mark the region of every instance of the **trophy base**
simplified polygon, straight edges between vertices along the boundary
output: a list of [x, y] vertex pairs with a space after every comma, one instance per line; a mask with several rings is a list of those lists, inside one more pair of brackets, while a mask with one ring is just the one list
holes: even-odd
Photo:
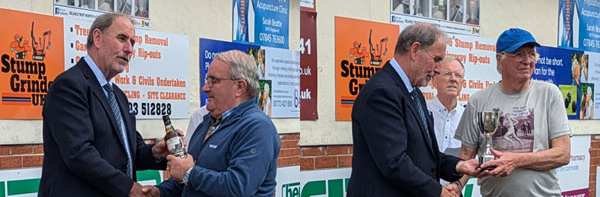
[[481, 169], [481, 164], [482, 164], [491, 160], [492, 160], [491, 158], [479, 157], [479, 169], [480, 167], [482, 172], [486, 170], [491, 171], [495, 169], [497, 167], [495, 166], [490, 166], [483, 168], [482, 167]]
[[495, 169], [497, 167], [495, 166], [489, 166], [485, 168], [480, 169], [484, 171], [486, 170], [491, 171]]

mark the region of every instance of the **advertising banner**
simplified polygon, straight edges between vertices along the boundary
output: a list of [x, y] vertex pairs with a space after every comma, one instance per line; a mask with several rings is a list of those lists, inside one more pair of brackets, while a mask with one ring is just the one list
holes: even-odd
[[385, 65], [385, 63], [393, 57], [394, 50], [399, 32], [398, 26], [390, 24], [348, 18], [336, 16], [335, 19], [335, 74], [336, 94], [335, 98], [336, 112], [336, 120], [351, 120], [352, 107], [361, 87], [365, 85], [369, 78]]
[[0, 20], [0, 26], [5, 28], [0, 33], [0, 44], [5, 47], [0, 47], [0, 57], [1, 61], [0, 70], [0, 97], [2, 98], [0, 102], [0, 119], [42, 119], [42, 107], [46, 96], [50, 86], [58, 74], [64, 70], [63, 27], [63, 19], [58, 17], [49, 16], [5, 9], [0, 9], [0, 14], [4, 20]]
[[532, 78], [538, 80], [546, 81], [557, 85], [563, 94], [564, 105], [569, 119], [600, 119], [600, 115], [593, 112], [599, 109], [596, 99], [600, 94], [595, 91], [595, 87], [599, 87], [600, 83], [600, 53], [586, 52], [578, 50], [566, 49], [562, 48], [546, 47], [537, 47], [537, 51], [540, 55]]
[[581, 94], [580, 87], [582, 86], [580, 73], [584, 63], [586, 64], [585, 69], [587, 73], [588, 55], [583, 55], [583, 51], [541, 46], [536, 49], [540, 56], [537, 62], [532, 79], [549, 82], [557, 85], [563, 94], [564, 103], [569, 119], [580, 119]]
[[326, 196], [333, 197], [346, 196], [351, 170], [351, 168], [346, 168], [323, 170], [300, 171], [299, 166], [291, 166], [293, 167], [278, 168], [277, 177], [276, 179], [277, 183], [275, 190], [275, 196], [280, 197], [319, 196]]
[[[99, 16], [107, 12], [113, 12], [113, 10], [123, 10], [123, 14], [131, 15], [131, 13], [127, 13], [127, 8], [131, 12], [131, 0], [123, 1], [119, 1], [116, 6], [112, 1], [108, 2], [99, 2], [99, 9], [95, 9], [95, 5], [93, 0], [91, 0], [89, 5], [79, 3], [75, 6], [62, 3], [54, 3], [54, 16], [79, 20], [88, 21], [91, 23]], [[132, 17], [135, 22], [134, 27], [140, 29], [150, 29], [150, 21], [148, 17], [148, 0], [137, 0], [133, 17]], [[139, 6], [142, 9], [138, 9]]]
[[[271, 95], [272, 115], [268, 115], [274, 118], [299, 118], [300, 114], [300, 53], [297, 51], [293, 51], [285, 49], [263, 47], [266, 54], [266, 73], [265, 80], [272, 82], [271, 91]], [[268, 106], [268, 99], [263, 109], [264, 111]], [[264, 96], [262, 100], [266, 100]], [[259, 107], [261, 106], [259, 100]]]
[[314, 120], [318, 119], [317, 100], [317, 88], [318, 81], [317, 62], [317, 37], [316, 26], [317, 14], [313, 12], [300, 11], [300, 67], [301, 71], [300, 76], [300, 104], [303, 108], [300, 108], [300, 120]]
[[[215, 56], [219, 53], [224, 52], [230, 50], [238, 50], [248, 52], [258, 63], [259, 61], [258, 57], [260, 46], [247, 44], [235, 43], [208, 39], [200, 38], [199, 42], [200, 46], [200, 73], [201, 81], [200, 79], [201, 86], [200, 90], [201, 94], [201, 105], [203, 106], [207, 104], [208, 96], [201, 90], [205, 83], [205, 78], [210, 64]], [[257, 70], [259, 74], [259, 79], [264, 79], [266, 66], [264, 69], [260, 66], [265, 64], [261, 62], [261, 64], [257, 63]], [[265, 59], [263, 57], [261, 60]]]
[[[600, 98], [600, 91], [596, 91], [595, 88], [596, 87], [600, 88], [600, 53], [587, 52], [589, 60], [587, 63], [589, 64], [583, 64], [585, 69], [585, 65], [589, 66], [587, 71], [584, 70], [584, 73], [580, 76], [584, 78], [580, 81], [590, 83], [594, 85], [593, 94], [588, 94], [586, 95], [591, 95], [590, 100], [591, 106], [589, 106], [589, 110], [587, 109], [585, 110], [590, 112], [593, 119], [600, 119], [600, 104], [600, 100], [595, 98]], [[594, 111], [599, 112], [599, 113], [594, 113]], [[587, 93], [587, 88], [585, 92]]]
[[[446, 50], [446, 56], [451, 56], [455, 57], [461, 61], [465, 67], [465, 71], [461, 94], [458, 98], [458, 105], [466, 105], [471, 95], [477, 91], [490, 86], [500, 81], [501, 77], [496, 68], [496, 51], [495, 40], [487, 38], [462, 35], [451, 35], [450, 33]], [[437, 92], [431, 81], [428, 87], [420, 87], [424, 97], [428, 100], [435, 98]]]
[[568, 165], [563, 166], [556, 169], [559, 179], [558, 181], [562, 192], [562, 196], [580, 196], [578, 194], [586, 194], [584, 196], [588, 196], [589, 181], [590, 169], [590, 155], [589, 151], [591, 143], [590, 136], [572, 136], [571, 139], [571, 146], [570, 161]]
[[246, 43], [282, 48], [287, 49], [289, 44], [289, 0], [233, 0], [233, 14], [232, 18], [233, 34], [233, 42]]
[[[257, 96], [257, 105], [269, 116], [273, 118], [298, 118], [300, 114], [300, 52], [268, 47], [262, 47], [255, 45], [235, 43], [200, 38], [200, 51], [202, 55], [200, 61], [201, 66], [200, 70], [201, 84], [203, 87], [205, 76], [211, 62], [218, 53], [230, 50], [240, 50], [246, 52], [257, 61], [257, 70], [259, 77], [260, 92]], [[201, 95], [202, 105], [206, 105], [207, 95], [203, 93]]]
[[480, 0], [474, 0], [465, 1], [461, 0], [446, 0], [432, 1], [414, 0], [410, 1], [404, 0], [391, 0], [391, 22], [400, 25], [402, 29], [406, 26], [420, 22], [435, 24], [438, 27], [447, 33], [479, 36], [480, 32], [479, 22]]
[[[162, 114], [170, 114], [172, 118], [189, 118], [189, 38], [185, 36], [164, 33], [140, 29], [136, 29], [136, 35], [133, 55], [126, 70], [113, 78], [113, 82], [121, 88], [128, 98], [130, 109], [134, 111], [137, 119], [161, 119]], [[82, 57], [87, 55], [86, 44], [92, 21], [81, 20], [65, 17], [64, 22], [65, 47], [64, 52], [65, 70], [75, 65]]]
[[391, 13], [391, 23], [399, 25], [402, 31], [404, 27], [418, 23], [426, 23], [433, 24], [437, 27], [446, 33], [457, 34], [475, 36], [480, 36], [480, 26], [475, 26], [464, 24], [454, 23], [441, 20], [437, 20], [429, 18], [426, 18], [408, 15], [395, 14]]
[[559, 0], [558, 23], [558, 47], [575, 48], [589, 51], [600, 52], [600, 2], [588, 0]]

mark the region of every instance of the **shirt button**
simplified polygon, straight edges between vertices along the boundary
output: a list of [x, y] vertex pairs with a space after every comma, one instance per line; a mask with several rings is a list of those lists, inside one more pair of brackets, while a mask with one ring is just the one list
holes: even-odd
[[446, 137], [445, 135], [445, 139], [448, 139], [447, 135]]

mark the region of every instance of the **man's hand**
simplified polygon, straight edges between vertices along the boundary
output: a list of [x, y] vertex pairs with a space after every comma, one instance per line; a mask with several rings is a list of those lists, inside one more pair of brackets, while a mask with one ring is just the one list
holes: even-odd
[[489, 166], [495, 166], [496, 168], [488, 173], [491, 175], [495, 177], [504, 177], [509, 175], [518, 167], [517, 162], [518, 161], [519, 161], [518, 153], [504, 152], [497, 151], [492, 148], [490, 148], [491, 153], [497, 158], [495, 159], [487, 162], [481, 165], [481, 168], [485, 168]]
[[[163, 137], [162, 139], [156, 141], [155, 145], [152, 148], [152, 153], [154, 158], [157, 159], [162, 159], [166, 157], [169, 153], [168, 148], [166, 144], [166, 142]], [[175, 129], [175, 130], [180, 137], [182, 138], [184, 145], [185, 146], [187, 146], [187, 142], [185, 141], [183, 132], [179, 129]]]
[[479, 166], [479, 162], [475, 159], [468, 159], [470, 160], [459, 161], [456, 166], [456, 171], [461, 174], [465, 174], [473, 176], [479, 174], [480, 170], [478, 167]]
[[144, 197], [147, 195], [142, 191], [142, 187], [139, 183], [135, 182], [134, 182], [132, 187], [129, 193], [129, 196], [132, 197]]
[[142, 191], [146, 196], [155, 197], [160, 197], [160, 191], [157, 187], [153, 186], [144, 186], [142, 187]]
[[191, 154], [187, 154], [187, 158], [181, 158], [171, 155], [169, 155], [166, 157], [168, 161], [167, 166], [168, 164], [168, 171], [173, 179], [178, 180], [176, 181], [181, 182], [184, 174], [188, 169], [194, 166], [194, 160]]
[[440, 196], [441, 197], [460, 197], [460, 193], [461, 192], [457, 193], [454, 191], [449, 190], [447, 187], [448, 186], [442, 186], [442, 190]]
[[461, 186], [458, 185], [454, 183], [451, 183], [445, 186], [447, 190], [451, 191], [450, 192], [458, 194], [460, 196], [462, 190]]

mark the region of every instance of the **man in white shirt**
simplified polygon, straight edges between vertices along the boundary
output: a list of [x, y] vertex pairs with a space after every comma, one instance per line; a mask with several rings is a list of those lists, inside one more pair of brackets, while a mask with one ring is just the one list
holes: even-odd
[[441, 61], [441, 71], [439, 75], [435, 76], [432, 81], [437, 91], [436, 97], [432, 100], [427, 101], [427, 108], [432, 112], [434, 120], [434, 129], [438, 145], [440, 151], [457, 157], [460, 151], [461, 144], [459, 140], [453, 139], [459, 122], [464, 110], [463, 106], [458, 105], [457, 98], [461, 93], [464, 77], [464, 65], [457, 58], [448, 56]]

